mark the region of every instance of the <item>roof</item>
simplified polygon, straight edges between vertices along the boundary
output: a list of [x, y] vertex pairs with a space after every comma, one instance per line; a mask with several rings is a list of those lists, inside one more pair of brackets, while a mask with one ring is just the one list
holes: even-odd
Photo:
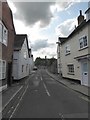
[[59, 39], [61, 44], [65, 43], [68, 39], [69, 41], [69, 37], [70, 38], [76, 34], [77, 32], [81, 30], [81, 28], [82, 28], [89, 24], [90, 22], [90, 20], [87, 21], [87, 23], [85, 19], [80, 25], [76, 27], [74, 31], [67, 37], [61, 37], [57, 38]]
[[[27, 34], [17, 34], [15, 37], [14, 46], [14, 50], [21, 50], [23, 44], [26, 37], [27, 45], [28, 46]], [[29, 47], [28, 48], [29, 50]]]
[[59, 37], [60, 43], [62, 44], [65, 40], [66, 42], [67, 37]]
[[90, 10], [90, 6], [85, 12], [85, 14]]

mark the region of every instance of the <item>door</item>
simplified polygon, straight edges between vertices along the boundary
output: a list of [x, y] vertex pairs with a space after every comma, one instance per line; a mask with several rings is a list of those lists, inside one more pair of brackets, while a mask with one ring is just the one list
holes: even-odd
[[8, 63], [8, 69], [7, 82], [8, 86], [11, 86], [12, 82], [12, 63]]
[[82, 85], [84, 85], [88, 86], [88, 65], [87, 60], [86, 62], [82, 62]]

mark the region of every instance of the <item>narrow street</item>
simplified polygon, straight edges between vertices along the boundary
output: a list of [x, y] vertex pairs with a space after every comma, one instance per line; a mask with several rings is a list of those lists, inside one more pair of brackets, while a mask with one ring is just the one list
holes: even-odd
[[3, 119], [4, 117], [7, 118], [87, 118], [88, 116], [88, 102], [80, 98], [79, 94], [64, 86], [53, 79], [48, 75], [45, 69], [39, 69], [41, 70], [37, 70], [27, 82], [28, 83], [24, 85], [22, 90], [21, 91], [14, 99], [14, 101], [8, 105], [7, 110], [4, 110], [3, 115]]

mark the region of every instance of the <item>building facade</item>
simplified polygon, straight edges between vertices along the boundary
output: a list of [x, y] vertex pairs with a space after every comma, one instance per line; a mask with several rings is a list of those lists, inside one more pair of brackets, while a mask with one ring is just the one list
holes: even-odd
[[82, 16], [82, 12], [80, 9], [80, 14], [78, 18], [78, 25], [75, 29], [69, 36], [65, 38], [59, 37], [58, 40], [58, 47], [60, 47], [60, 51], [59, 56], [60, 54], [60, 60], [58, 62], [61, 66], [58, 71], [61, 71], [63, 77], [68, 78], [75, 80], [79, 80], [81, 84], [86, 86], [90, 86], [90, 80], [89, 82], [90, 75], [89, 77], [90, 73], [90, 33], [89, 35], [90, 27], [90, 5], [88, 9], [86, 12], [85, 11], [87, 18], [86, 16], [86, 20], [85, 21], [83, 14]]
[[29, 61], [28, 59], [29, 67], [29, 73], [30, 75], [33, 70], [34, 66], [34, 62], [32, 52], [30, 48], [29, 50]]
[[0, 15], [1, 13], [0, 18], [0, 86], [7, 87], [8, 84], [10, 86], [12, 83], [12, 66], [13, 50], [14, 40], [15, 34], [15, 30], [13, 22], [13, 18], [11, 10], [9, 7], [7, 2], [0, 2]]
[[14, 45], [13, 61], [13, 70], [12, 75], [14, 80], [19, 80], [27, 76], [29, 76], [30, 67], [29, 60], [29, 49], [27, 35], [25, 34], [19, 34], [21, 35], [16, 35]]

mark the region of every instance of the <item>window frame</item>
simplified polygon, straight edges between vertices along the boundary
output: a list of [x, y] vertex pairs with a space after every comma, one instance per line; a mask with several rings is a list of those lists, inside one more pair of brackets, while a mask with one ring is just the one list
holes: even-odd
[[3, 40], [3, 32], [2, 28], [3, 30], [2, 22], [0, 21], [1, 33], [0, 41], [2, 44]]
[[[5, 60], [1, 60], [0, 58], [0, 64], [1, 62], [0, 67], [0, 80], [7, 78], [6, 77], [6, 61]], [[4, 61], [5, 65], [3, 67], [3, 63]], [[3, 75], [4, 75], [4, 76], [3, 77]]]
[[65, 47], [65, 55], [67, 55], [71, 53], [70, 44], [67, 44]]
[[24, 65], [22, 65], [22, 74], [24, 71]]
[[[81, 50], [85, 48], [88, 47], [88, 37], [85, 35], [79, 39], [79, 48]], [[82, 43], [82, 47], [80, 47], [81, 46], [80, 43]], [[86, 42], [86, 45], [85, 45], [85, 42]], [[85, 40], [87, 40], [85, 41]], [[87, 41], [87, 42], [86, 42]]]
[[68, 69], [68, 74], [74, 74], [75, 73], [75, 69], [74, 64], [69, 64], [67, 65]]
[[[3, 27], [1, 28], [2, 30], [1, 34], [2, 38], [0, 38], [1, 39], [0, 42], [6, 46], [7, 46], [8, 40], [8, 30], [1, 20], [0, 21], [0, 25]], [[6, 38], [5, 35], [4, 30], [6, 30]]]

